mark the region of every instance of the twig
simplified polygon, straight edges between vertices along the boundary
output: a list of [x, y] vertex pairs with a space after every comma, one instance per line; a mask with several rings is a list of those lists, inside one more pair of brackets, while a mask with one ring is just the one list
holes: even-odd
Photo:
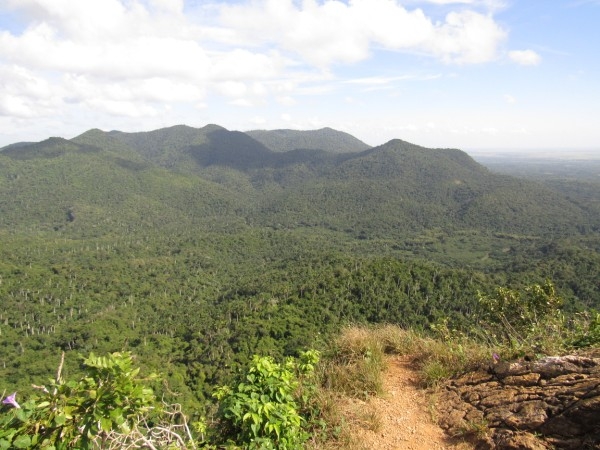
[[140, 436], [143, 442], [149, 447], [153, 450], [157, 450], [147, 438], [142, 434], [140, 434]]
[[187, 417], [184, 416], [184, 425], [186, 433], [193, 448], [196, 449], [196, 446], [190, 430], [188, 426]]
[[177, 441], [185, 448], [185, 443], [182, 438], [178, 434], [167, 428], [162, 427], [158, 426], [156, 426], [151, 430], [154, 431], [159, 431], [163, 432], [166, 437], [171, 439], [175, 439]]
[[63, 366], [65, 357], [65, 352], [63, 351], [61, 355], [61, 358], [59, 366], [57, 371], [56, 378], [56, 383], [59, 383], [61, 379]]

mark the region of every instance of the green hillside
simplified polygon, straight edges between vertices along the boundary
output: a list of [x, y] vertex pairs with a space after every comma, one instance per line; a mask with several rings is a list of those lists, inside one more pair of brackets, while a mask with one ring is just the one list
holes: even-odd
[[116, 151], [114, 146], [105, 149], [63, 140], [51, 139], [46, 141], [0, 152], [0, 210], [0, 226], [10, 231], [47, 231], [52, 230], [70, 235], [92, 235], [101, 236], [133, 230], [205, 222], [216, 216], [225, 217], [240, 207], [239, 197], [218, 184], [196, 177], [168, 171], [145, 161], [133, 153]]
[[6, 148], [1, 153], [5, 175], [2, 189], [4, 208], [2, 222], [5, 227], [26, 225], [34, 228], [38, 222], [43, 229], [98, 227], [161, 226], [176, 223], [190, 223], [231, 215], [264, 226], [296, 227], [306, 225], [378, 236], [388, 235], [399, 236], [406, 232], [434, 228], [453, 230], [465, 228], [524, 234], [563, 234], [597, 226], [598, 220], [588, 209], [537, 183], [494, 174], [478, 164], [462, 151], [449, 149], [428, 149], [398, 140], [362, 152], [336, 153], [314, 150], [273, 151], [246, 134], [211, 125], [200, 129], [182, 126], [142, 133], [106, 132], [91, 130], [69, 141], [55, 137], [39, 143]]
[[468, 228], [525, 234], [561, 234], [573, 232], [580, 226], [598, 225], [598, 219], [564, 196], [538, 184], [492, 173], [478, 164], [462, 151], [449, 149], [429, 149], [396, 140], [361, 153], [346, 155], [312, 170], [300, 180], [280, 183], [283, 188], [268, 195], [254, 219], [264, 224], [274, 222], [291, 226], [306, 223], [380, 236], [384, 235], [401, 236], [408, 230], [413, 231], [434, 228], [453, 230]]
[[[158, 391], [168, 397], [179, 392], [183, 403], [207, 408], [214, 385], [228, 380], [257, 353], [281, 357], [324, 344], [347, 323], [395, 323], [427, 330], [444, 320], [467, 333], [480, 319], [475, 315], [477, 292], [488, 293], [503, 285], [520, 287], [552, 278], [565, 301], [565, 311], [584, 311], [600, 307], [600, 287], [596, 281], [600, 263], [600, 216], [585, 198], [592, 197], [588, 190], [579, 195], [538, 182], [519, 179], [489, 171], [458, 149], [428, 149], [399, 140], [359, 151], [345, 147], [274, 149], [247, 134], [212, 125], [199, 129], [182, 126], [141, 133], [91, 130], [73, 139], [52, 138], [38, 143], [20, 143], [0, 150], [0, 390], [25, 390], [55, 370], [57, 355], [66, 350], [66, 373], [78, 373], [78, 354], [131, 350], [145, 369], [162, 372], [168, 383]], [[310, 142], [324, 142], [319, 130], [302, 134]]]
[[209, 125], [201, 129], [180, 125], [149, 132], [128, 133], [116, 131], [106, 132], [99, 130], [90, 130], [72, 140], [77, 143], [94, 146], [99, 148], [115, 150], [121, 152], [133, 152], [147, 161], [157, 165], [169, 168], [176, 168], [190, 163], [189, 155], [184, 150], [190, 146], [203, 143], [207, 140], [206, 134], [213, 130], [221, 128], [215, 125]]
[[371, 147], [349, 134], [328, 128], [324, 128], [319, 130], [307, 131], [285, 129], [275, 130], [256, 130], [245, 132], [250, 136], [264, 145], [271, 150], [277, 152], [287, 152], [295, 150], [320, 150], [333, 153], [352, 153], [366, 150]]

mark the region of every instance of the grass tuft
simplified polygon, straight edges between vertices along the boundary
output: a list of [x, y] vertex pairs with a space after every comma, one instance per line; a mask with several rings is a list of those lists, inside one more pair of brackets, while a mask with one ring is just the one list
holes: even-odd
[[345, 328], [332, 346], [328, 360], [321, 373], [324, 386], [333, 391], [357, 398], [364, 398], [369, 396], [382, 394], [382, 373], [385, 369], [384, 348], [380, 341], [366, 328], [353, 326]]

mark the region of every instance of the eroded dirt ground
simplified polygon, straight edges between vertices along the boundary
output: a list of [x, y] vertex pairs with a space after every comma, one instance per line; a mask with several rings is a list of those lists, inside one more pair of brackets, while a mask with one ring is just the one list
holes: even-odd
[[400, 449], [411, 450], [468, 450], [474, 447], [457, 439], [449, 439], [438, 425], [434, 423], [434, 412], [431, 398], [416, 385], [417, 375], [411, 366], [409, 357], [389, 357], [384, 378], [384, 394], [380, 397], [369, 398], [365, 401], [353, 399], [344, 401], [343, 409], [351, 428], [351, 441], [349, 447], [353, 450], [379, 449], [384, 450]]

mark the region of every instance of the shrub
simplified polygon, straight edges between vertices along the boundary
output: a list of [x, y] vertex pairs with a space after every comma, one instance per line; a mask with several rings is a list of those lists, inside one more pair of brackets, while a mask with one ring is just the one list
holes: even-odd
[[574, 338], [573, 337], [572, 345], [577, 348], [596, 346], [600, 344], [600, 313], [596, 312], [589, 317], [589, 314], [583, 314], [578, 323], [579, 327]]
[[508, 344], [514, 347], [521, 345], [530, 339], [532, 334], [539, 334], [540, 329], [544, 329], [550, 320], [560, 321], [562, 317], [560, 311], [563, 301], [556, 293], [554, 286], [549, 280], [542, 285], [536, 284], [526, 287], [522, 292], [504, 287], [498, 288], [495, 295], [489, 296], [479, 295], [479, 307], [482, 320], [481, 324], [488, 333], [490, 340], [503, 344]]
[[63, 382], [59, 375], [46, 387], [40, 387], [41, 395], [32, 397], [21, 405], [16, 405], [0, 417], [0, 448], [36, 448], [45, 449], [92, 448], [94, 440], [107, 434], [113, 430], [125, 433], [129, 432], [138, 415], [147, 413], [152, 407], [155, 400], [152, 390], [144, 386], [137, 377], [140, 370], [132, 368], [132, 359], [130, 353], [114, 353], [103, 357], [97, 357], [92, 354], [83, 360], [86, 375], [78, 381]]
[[308, 399], [302, 397], [303, 390], [300, 381], [308, 382], [319, 358], [317, 351], [311, 351], [301, 354], [300, 361], [289, 358], [282, 364], [276, 363], [272, 357], [262, 357], [255, 355], [243, 380], [236, 387], [224, 386], [219, 387], [214, 395], [219, 401], [219, 415], [221, 419], [221, 430], [230, 445], [239, 445], [248, 449], [299, 449], [308, 438], [308, 434], [305, 430], [306, 421], [300, 414], [301, 404]]

